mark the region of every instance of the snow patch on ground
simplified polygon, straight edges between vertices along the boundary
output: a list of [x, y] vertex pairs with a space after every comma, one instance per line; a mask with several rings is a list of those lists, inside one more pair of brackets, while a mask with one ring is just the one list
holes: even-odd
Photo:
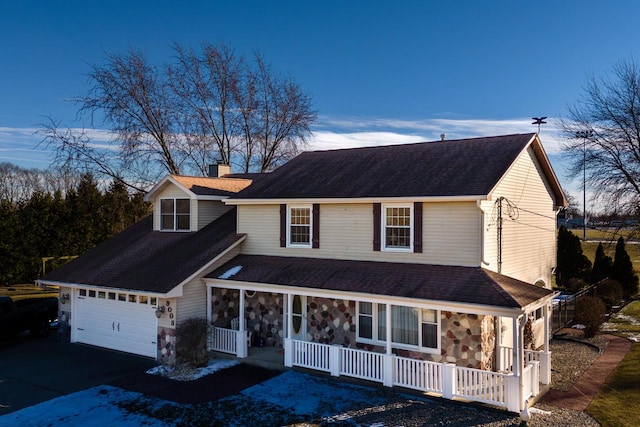
[[143, 425], [150, 425], [163, 427], [171, 425], [157, 419], [138, 414], [128, 412], [120, 407], [117, 403], [132, 401], [139, 399], [144, 396], [139, 393], [127, 391], [119, 388], [103, 385], [86, 390], [47, 401], [0, 417], [0, 426], [42, 427], [40, 426], [57, 427], [79, 426], [100, 427], [107, 425], [116, 425], [120, 427], [137, 427]]
[[220, 370], [225, 369], [238, 364], [238, 361], [229, 359], [211, 359], [206, 367], [196, 368], [186, 365], [180, 365], [176, 367], [173, 367], [162, 365], [152, 368], [146, 372], [147, 374], [163, 376], [178, 381], [192, 381], [214, 373]]
[[255, 401], [263, 401], [275, 405], [286, 408], [293, 413], [299, 415], [315, 414], [319, 416], [327, 416], [350, 411], [354, 406], [367, 405], [376, 406], [385, 404], [388, 400], [380, 393], [376, 393], [373, 388], [344, 383], [340, 383], [338, 387], [334, 381], [293, 371], [287, 371], [282, 374], [264, 382], [244, 390], [240, 394]]

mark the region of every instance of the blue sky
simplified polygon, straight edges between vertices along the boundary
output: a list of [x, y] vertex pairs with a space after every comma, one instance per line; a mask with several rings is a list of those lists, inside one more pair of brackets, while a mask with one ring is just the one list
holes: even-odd
[[452, 138], [536, 131], [529, 118], [547, 115], [551, 120], [542, 130], [542, 140], [563, 185], [572, 192], [578, 185], [568, 181], [558, 155], [559, 135], [553, 120], [567, 115], [567, 105], [576, 101], [588, 74], [601, 75], [622, 59], [640, 58], [636, 29], [640, 11], [640, 1], [547, 0], [443, 1], [186, 1], [101, 1], [51, 0], [44, 2], [27, 0], [18, 2], [4, 2], [0, 16], [0, 160], [25, 166], [47, 168], [50, 154], [36, 145], [40, 138], [32, 133], [50, 116], [73, 127], [89, 124], [74, 121], [77, 107], [68, 100], [87, 91], [89, 64], [102, 64], [106, 52], [119, 53], [131, 48], [145, 51], [152, 60], [161, 63], [171, 60], [173, 42], [196, 47], [202, 42], [225, 42], [244, 55], [259, 50], [276, 71], [290, 74], [313, 99], [319, 114], [310, 148], [332, 148], [439, 139], [441, 132]]

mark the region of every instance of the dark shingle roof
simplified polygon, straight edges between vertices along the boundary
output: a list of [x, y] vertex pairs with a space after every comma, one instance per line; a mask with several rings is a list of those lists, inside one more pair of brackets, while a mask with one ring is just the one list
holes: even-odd
[[551, 291], [477, 267], [469, 267], [325, 259], [247, 255], [240, 255], [206, 276], [208, 278], [225, 278], [224, 274], [228, 272], [228, 280], [363, 293], [379, 295], [486, 305], [494, 307], [513, 308], [520, 308], [540, 299], [552, 295]]
[[304, 152], [231, 198], [236, 199], [334, 198], [439, 196], [486, 195], [491, 191], [516, 158], [534, 138], [534, 133], [410, 144], [335, 150]]
[[168, 292], [229, 247], [243, 236], [236, 233], [236, 218], [235, 209], [232, 210], [197, 232], [161, 232], [152, 230], [152, 216], [148, 217], [102, 243], [71, 262], [43, 276], [40, 280], [47, 281], [81, 284], [103, 287], [162, 293]]

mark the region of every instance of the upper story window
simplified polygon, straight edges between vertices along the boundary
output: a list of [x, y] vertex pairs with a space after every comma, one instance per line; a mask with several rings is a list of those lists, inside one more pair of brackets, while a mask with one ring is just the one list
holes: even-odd
[[411, 204], [401, 203], [387, 204], [373, 203], [373, 251], [379, 251], [383, 250], [389, 251], [423, 253], [423, 203], [419, 201]]
[[[417, 349], [428, 352], [436, 351], [439, 347], [439, 314], [437, 310], [395, 305], [391, 305], [391, 342], [398, 348]], [[359, 302], [358, 306], [357, 339], [360, 342], [370, 343], [378, 345], [384, 345], [387, 338], [387, 326], [386, 304], [379, 304], [367, 302]]]
[[392, 250], [411, 251], [413, 247], [413, 205], [383, 205], [383, 241], [385, 250]]
[[312, 226], [313, 226], [311, 206], [289, 206], [288, 213], [287, 238], [287, 246], [304, 247], [311, 247]]
[[311, 248], [318, 249], [320, 246], [320, 204], [306, 205], [292, 205], [280, 204], [280, 247], [303, 248]]
[[160, 230], [186, 231], [190, 231], [190, 199], [160, 199], [160, 214], [161, 218], [160, 225]]

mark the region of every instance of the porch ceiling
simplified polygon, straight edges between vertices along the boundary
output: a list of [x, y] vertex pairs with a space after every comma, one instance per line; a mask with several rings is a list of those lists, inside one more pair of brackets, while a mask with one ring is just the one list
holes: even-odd
[[429, 300], [488, 305], [493, 307], [522, 308], [540, 299], [552, 295], [551, 291], [480, 268], [468, 267], [380, 262], [249, 255], [239, 255], [218, 269], [210, 273], [206, 278], [310, 288]]

